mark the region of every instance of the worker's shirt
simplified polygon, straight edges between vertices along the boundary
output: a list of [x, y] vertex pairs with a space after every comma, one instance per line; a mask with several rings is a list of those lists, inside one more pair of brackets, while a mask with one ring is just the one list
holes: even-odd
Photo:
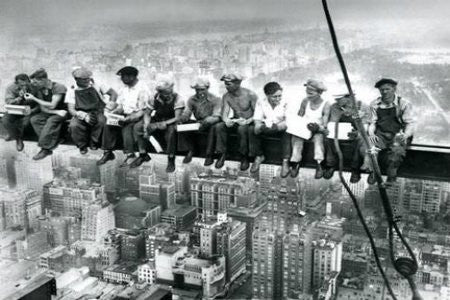
[[124, 114], [128, 115], [139, 111], [145, 109], [146, 105], [150, 98], [150, 91], [146, 84], [140, 81], [138, 81], [134, 86], [130, 87], [131, 86], [124, 85], [119, 91], [117, 103], [123, 107]]

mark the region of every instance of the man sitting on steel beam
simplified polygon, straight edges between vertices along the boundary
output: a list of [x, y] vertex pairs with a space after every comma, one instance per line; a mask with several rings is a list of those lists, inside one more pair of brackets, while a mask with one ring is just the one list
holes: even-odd
[[[221, 120], [222, 106], [222, 99], [209, 92], [210, 83], [209, 80], [202, 78], [197, 78], [191, 86], [195, 91], [195, 95], [191, 96], [188, 100], [185, 108], [180, 118], [180, 122], [188, 123], [193, 113], [197, 123], [200, 123], [199, 132], [203, 132], [207, 133], [206, 155], [204, 165], [207, 166], [213, 164], [214, 160], [213, 156], [216, 150], [215, 146], [216, 132], [216, 128]], [[187, 143], [188, 152], [183, 161], [183, 163], [189, 163], [192, 159], [195, 150], [194, 139], [188, 132], [186, 138], [182, 140]]]
[[[350, 123], [352, 127], [352, 130], [348, 132], [348, 137], [352, 142], [352, 157], [351, 166], [352, 172], [350, 182], [355, 183], [359, 181], [361, 177], [361, 171], [360, 170], [362, 163], [360, 154], [363, 149], [363, 141], [358, 134], [354, 121], [354, 113], [358, 112], [363, 124], [368, 124], [369, 116], [369, 108], [360, 101], [356, 101], [356, 108], [353, 108], [352, 102], [349, 94], [335, 95], [336, 102], [331, 105], [329, 114], [326, 118], [326, 124], [335, 123]], [[323, 178], [330, 179], [333, 175], [335, 170], [338, 169], [338, 163], [337, 152], [334, 143], [334, 134], [333, 129], [328, 128], [330, 131], [325, 141], [325, 154]]]
[[39, 104], [40, 112], [33, 115], [30, 119], [31, 124], [39, 139], [37, 144], [41, 148], [40, 152], [33, 157], [34, 160], [40, 160], [52, 154], [52, 150], [56, 148], [60, 140], [61, 129], [66, 119], [67, 113], [66, 106], [64, 100], [67, 90], [65, 86], [59, 83], [50, 80], [45, 69], [41, 68], [34, 72], [30, 77], [32, 79], [32, 83], [37, 89], [37, 93], [35, 97], [33, 94], [25, 93], [24, 98], [28, 101], [33, 101]]
[[116, 158], [113, 151], [117, 146], [119, 136], [123, 138], [123, 150], [126, 156], [125, 160], [121, 165], [122, 167], [129, 166], [135, 157], [135, 146], [134, 125], [140, 121], [144, 114], [144, 108], [150, 97], [150, 92], [146, 84], [138, 79], [138, 69], [131, 66], [127, 66], [120, 69], [116, 74], [119, 75], [124, 85], [120, 90], [117, 101], [118, 106], [110, 112], [115, 117], [120, 116], [118, 123], [119, 126], [106, 124], [103, 129], [102, 146], [104, 153], [102, 157], [97, 163], [98, 166]]
[[7, 112], [5, 114], [2, 119], [3, 124], [8, 134], [4, 141], [16, 140], [16, 147], [19, 152], [23, 150], [24, 147], [23, 138], [25, 128], [30, 125], [30, 117], [40, 109], [35, 101], [29, 101], [25, 100], [24, 96], [26, 93], [35, 94], [36, 92], [32, 85], [29, 76], [26, 74], [17, 74], [13, 83], [7, 86], [5, 94], [5, 104], [9, 106], [10, 105], [16, 106], [16, 105], [25, 107], [26, 106], [30, 107], [29, 111], [23, 109], [23, 113], [13, 113], [8, 112], [8, 107], [6, 107]]
[[[237, 132], [239, 139], [239, 152], [241, 156], [240, 170], [245, 171], [250, 167], [249, 158], [257, 156], [250, 144], [250, 135], [254, 135], [253, 116], [256, 104], [257, 98], [256, 94], [252, 91], [246, 88], [240, 87], [243, 77], [237, 74], [225, 74], [221, 79], [224, 83], [227, 91], [223, 96], [223, 103], [222, 118], [225, 123], [219, 123], [217, 130], [217, 148], [221, 156], [216, 163], [215, 167], [219, 168], [223, 167], [227, 150], [227, 136], [228, 132]], [[233, 111], [233, 118], [230, 118], [230, 111]]]
[[265, 159], [264, 153], [262, 147], [262, 135], [267, 136], [281, 136], [282, 158], [283, 159], [282, 164], [281, 177], [286, 178], [289, 173], [289, 159], [291, 155], [290, 137], [286, 130], [287, 129], [285, 117], [286, 103], [282, 97], [283, 90], [278, 82], [269, 82], [263, 88], [266, 98], [257, 100], [253, 119], [255, 123], [255, 135], [250, 135], [250, 147], [254, 147], [256, 156], [255, 161], [251, 168], [251, 172], [254, 173], [258, 172], [260, 165]]
[[[94, 83], [91, 70], [81, 67], [74, 70], [72, 74], [76, 83], [76, 87], [72, 87], [69, 91], [66, 100], [70, 114], [73, 116], [69, 126], [73, 142], [78, 147], [81, 154], [86, 154], [89, 146], [92, 150], [96, 150], [101, 144], [101, 135], [106, 122], [104, 111], [105, 107], [111, 110], [116, 106], [117, 92], [112, 88]], [[105, 97], [108, 94], [110, 103], [106, 103]]]
[[130, 167], [139, 167], [143, 162], [151, 160], [147, 152], [148, 140], [150, 136], [153, 136], [157, 142], [165, 144], [166, 152], [168, 155], [168, 162], [166, 172], [170, 173], [175, 171], [175, 158], [177, 147], [177, 138], [176, 125], [184, 108], [185, 104], [179, 95], [174, 92], [174, 83], [172, 79], [168, 78], [163, 78], [158, 81], [156, 88], [157, 93], [147, 103], [143, 120], [137, 123], [134, 128], [134, 132], [137, 139], [140, 155], [131, 163]]
[[[381, 96], [375, 100], [370, 105], [371, 116], [370, 119], [370, 125], [368, 130], [369, 138], [372, 144], [381, 151], [379, 158], [380, 163], [386, 166], [387, 182], [396, 182], [397, 172], [406, 154], [406, 147], [411, 143], [413, 135], [416, 119], [413, 113], [411, 103], [407, 100], [396, 94], [397, 86], [397, 81], [390, 78], [383, 78], [376, 82], [375, 86], [379, 91]], [[376, 180], [372, 169], [368, 179], [368, 184], [374, 184]]]

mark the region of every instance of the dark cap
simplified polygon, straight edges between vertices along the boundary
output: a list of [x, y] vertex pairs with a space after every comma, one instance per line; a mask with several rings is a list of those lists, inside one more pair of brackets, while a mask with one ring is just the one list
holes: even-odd
[[44, 68], [40, 68], [31, 74], [30, 77], [32, 79], [47, 79], [48, 77], [48, 75], [45, 69]]
[[120, 76], [123, 75], [130, 75], [137, 76], [139, 72], [138, 69], [132, 66], [126, 66], [122, 68], [115, 74]]
[[398, 82], [393, 79], [389, 78], [382, 78], [376, 82], [374, 87], [377, 88], [378, 88], [384, 84], [391, 84], [395, 86], [397, 86]]
[[224, 75], [223, 75], [220, 80], [223, 81], [241, 81], [243, 80], [243, 76], [239, 74], [235, 73], [229, 73]]
[[323, 82], [313, 79], [308, 79], [304, 86], [313, 88], [314, 89], [320, 92], [323, 92], [327, 90], [326, 86], [323, 83]]

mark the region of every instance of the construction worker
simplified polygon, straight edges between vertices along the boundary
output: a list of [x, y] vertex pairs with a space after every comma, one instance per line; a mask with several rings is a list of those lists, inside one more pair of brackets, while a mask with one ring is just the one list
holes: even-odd
[[[206, 143], [206, 155], [204, 165], [207, 166], [212, 165], [214, 161], [213, 156], [215, 152], [215, 141], [217, 124], [221, 121], [222, 103], [222, 99], [212, 94], [208, 91], [210, 86], [209, 80], [202, 78], [197, 78], [191, 86], [195, 91], [195, 95], [191, 96], [188, 100], [185, 108], [180, 118], [180, 122], [187, 123], [193, 114], [197, 122], [200, 123], [199, 132], [207, 134]], [[186, 133], [186, 139], [184, 139], [188, 147], [188, 152], [183, 161], [183, 163], [189, 163], [192, 159], [194, 152], [194, 138], [191, 137], [189, 133]]]
[[168, 163], [166, 169], [167, 173], [175, 172], [175, 156], [177, 148], [177, 142], [176, 123], [178, 122], [185, 105], [184, 102], [178, 94], [173, 91], [174, 85], [173, 80], [167, 77], [159, 80], [156, 86], [157, 93], [147, 103], [143, 120], [137, 123], [134, 128], [134, 132], [138, 143], [139, 151], [139, 155], [132, 163], [129, 167], [137, 167], [143, 163], [151, 159], [147, 152], [148, 142], [149, 137], [153, 136], [157, 142], [165, 144], [166, 152], [168, 155]]
[[16, 140], [16, 147], [19, 152], [24, 149], [23, 136], [25, 128], [30, 124], [30, 116], [38, 111], [39, 109], [38, 105], [33, 101], [26, 101], [24, 96], [27, 92], [33, 94], [33, 88], [29, 76], [26, 74], [17, 74], [13, 83], [7, 86], [5, 94], [5, 104], [12, 105], [27, 105], [32, 107], [29, 115], [10, 114], [6, 112], [2, 119], [3, 124], [8, 134], [4, 141]]
[[[76, 87], [72, 87], [69, 91], [66, 97], [66, 101], [68, 105], [68, 110], [73, 117], [69, 126], [73, 142], [78, 147], [81, 154], [86, 154], [88, 150], [88, 146], [93, 150], [98, 149], [101, 145], [101, 135], [106, 122], [103, 112], [106, 105], [110, 108], [114, 107], [118, 96], [116, 90], [100, 85], [96, 84], [92, 78], [92, 71], [82, 67], [74, 70], [72, 74], [76, 83]], [[109, 95], [111, 104], [105, 102], [105, 95]]]
[[27, 92], [24, 96], [25, 100], [37, 102], [41, 111], [31, 116], [30, 120], [31, 124], [38, 137], [38, 145], [42, 149], [32, 158], [35, 160], [40, 160], [52, 154], [52, 150], [56, 148], [60, 139], [61, 130], [67, 116], [66, 106], [64, 100], [67, 90], [65, 86], [59, 83], [50, 80], [45, 69], [41, 68], [34, 72], [30, 77], [32, 79], [32, 83], [37, 89], [36, 96]]
[[[217, 125], [217, 150], [220, 154], [220, 157], [217, 161], [215, 167], [219, 168], [223, 167], [225, 161], [227, 149], [227, 132], [237, 132], [239, 139], [239, 152], [241, 156], [240, 170], [244, 171], [248, 169], [250, 165], [249, 163], [250, 157], [255, 157], [257, 153], [253, 153], [248, 150], [254, 150], [249, 145], [249, 135], [254, 134], [253, 116], [256, 104], [257, 98], [256, 94], [252, 91], [246, 88], [240, 87], [243, 77], [237, 74], [225, 74], [221, 79], [224, 83], [227, 90], [223, 97], [223, 103], [222, 118], [224, 122]], [[233, 113], [233, 118], [230, 118], [230, 109]]]
[[[369, 138], [373, 146], [381, 150], [379, 157], [380, 163], [386, 167], [387, 179], [388, 182], [395, 182], [397, 175], [397, 171], [403, 160], [406, 153], [406, 146], [411, 143], [414, 131], [415, 118], [413, 114], [411, 103], [396, 94], [397, 86], [397, 81], [390, 78], [383, 78], [376, 82], [375, 86], [379, 91], [381, 96], [375, 100], [370, 105], [370, 113], [371, 111], [370, 125], [368, 131]], [[375, 184], [375, 176], [371, 169], [368, 179], [369, 184]]]
[[290, 160], [291, 167], [290, 174], [293, 179], [298, 175], [302, 158], [302, 153], [305, 141], [312, 137], [314, 144], [314, 158], [317, 162], [315, 177], [317, 179], [321, 178], [323, 174], [321, 163], [324, 159], [324, 144], [325, 118], [329, 113], [330, 105], [320, 96], [326, 89], [325, 85], [321, 82], [310, 78], [304, 85], [306, 88], [306, 97], [301, 101], [293, 103], [287, 109], [286, 117], [287, 127], [287, 132], [291, 134], [292, 154]]
[[122, 68], [116, 73], [121, 79], [124, 85], [119, 92], [117, 100], [117, 107], [110, 111], [113, 114], [123, 115], [124, 119], [119, 122], [121, 126], [105, 125], [103, 130], [102, 145], [104, 152], [103, 156], [96, 164], [101, 165], [116, 158], [113, 151], [117, 146], [120, 135], [123, 141], [123, 150], [126, 156], [125, 159], [121, 165], [122, 167], [129, 166], [135, 158], [135, 139], [133, 130], [135, 124], [141, 120], [144, 114], [146, 104], [150, 98], [150, 92], [148, 88], [143, 82], [138, 79], [139, 70], [132, 66], [127, 66]]
[[269, 82], [263, 88], [266, 98], [257, 100], [253, 118], [255, 125], [255, 130], [254, 134], [250, 135], [250, 147], [253, 147], [256, 157], [251, 169], [252, 174], [258, 172], [261, 163], [264, 162], [265, 158], [261, 143], [262, 143], [262, 136], [281, 136], [282, 158], [283, 158], [281, 176], [284, 178], [288, 176], [289, 172], [289, 160], [291, 155], [290, 138], [289, 134], [285, 132], [287, 128], [285, 117], [286, 111], [286, 103], [282, 97], [283, 90], [279, 83], [275, 82]]
[[[363, 146], [363, 141], [357, 131], [354, 117], [357, 112], [364, 126], [368, 123], [370, 113], [368, 106], [363, 104], [361, 101], [356, 101], [356, 108], [354, 108], [349, 94], [335, 95], [335, 102], [330, 107], [329, 115], [326, 118], [326, 124], [333, 123], [350, 123], [352, 126], [352, 130], [348, 132], [348, 137], [352, 142], [353, 146], [352, 153], [352, 160], [351, 164], [352, 172], [350, 182], [355, 183], [361, 179], [360, 170], [362, 163], [360, 160], [360, 156]], [[334, 132], [328, 132], [328, 136], [325, 140], [325, 158], [324, 162], [323, 178], [330, 179], [338, 167], [338, 161], [337, 152], [334, 143]]]

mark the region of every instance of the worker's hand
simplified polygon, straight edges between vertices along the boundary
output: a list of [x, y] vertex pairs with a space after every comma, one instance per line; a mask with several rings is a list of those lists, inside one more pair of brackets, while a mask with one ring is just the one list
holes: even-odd
[[212, 116], [209, 116], [205, 118], [201, 123], [205, 123], [210, 125], [215, 123], [217, 120], [217, 118]]
[[247, 121], [246, 123], [247, 120], [243, 118], [239, 118], [235, 120], [236, 123], [241, 126], [247, 125]]
[[148, 128], [148, 125], [144, 125], [143, 132], [144, 133], [143, 136], [145, 139], [148, 139], [150, 136]]
[[167, 123], [164, 121], [156, 123], [157, 127], [157, 129], [162, 130], [168, 129], [167, 128]]
[[63, 110], [59, 110], [55, 111], [55, 114], [63, 118], [65, 118], [67, 115], [67, 111]]
[[315, 123], [309, 123], [308, 122], [307, 127], [312, 133], [313, 134], [317, 133], [320, 131], [320, 127], [319, 124]]
[[82, 111], [77, 111], [75, 116], [80, 120], [85, 120], [86, 116], [86, 113]]
[[358, 134], [358, 131], [354, 130], [351, 131], [347, 134], [348, 138], [352, 140], [357, 138]]
[[376, 145], [378, 143], [379, 139], [379, 137], [373, 134], [374, 135], [369, 135], [368, 137], [370, 142], [374, 145]]
[[225, 120], [225, 125], [229, 128], [233, 127], [235, 123], [235, 121], [231, 119], [230, 119], [226, 121]]
[[262, 133], [266, 127], [264, 123], [260, 124], [257, 124], [255, 127], [255, 134], [258, 135]]
[[400, 132], [401, 133], [397, 133], [395, 137], [395, 141], [396, 140], [403, 144], [406, 143], [406, 135], [405, 137], [404, 133]]
[[115, 107], [116, 109], [118, 105], [116, 102], [110, 101], [106, 104], [105, 109], [106, 111], [110, 112], [114, 111]]
[[25, 100], [33, 100], [33, 101], [37, 99], [31, 94], [29, 93], [24, 93], [24, 96], [23, 96]]

